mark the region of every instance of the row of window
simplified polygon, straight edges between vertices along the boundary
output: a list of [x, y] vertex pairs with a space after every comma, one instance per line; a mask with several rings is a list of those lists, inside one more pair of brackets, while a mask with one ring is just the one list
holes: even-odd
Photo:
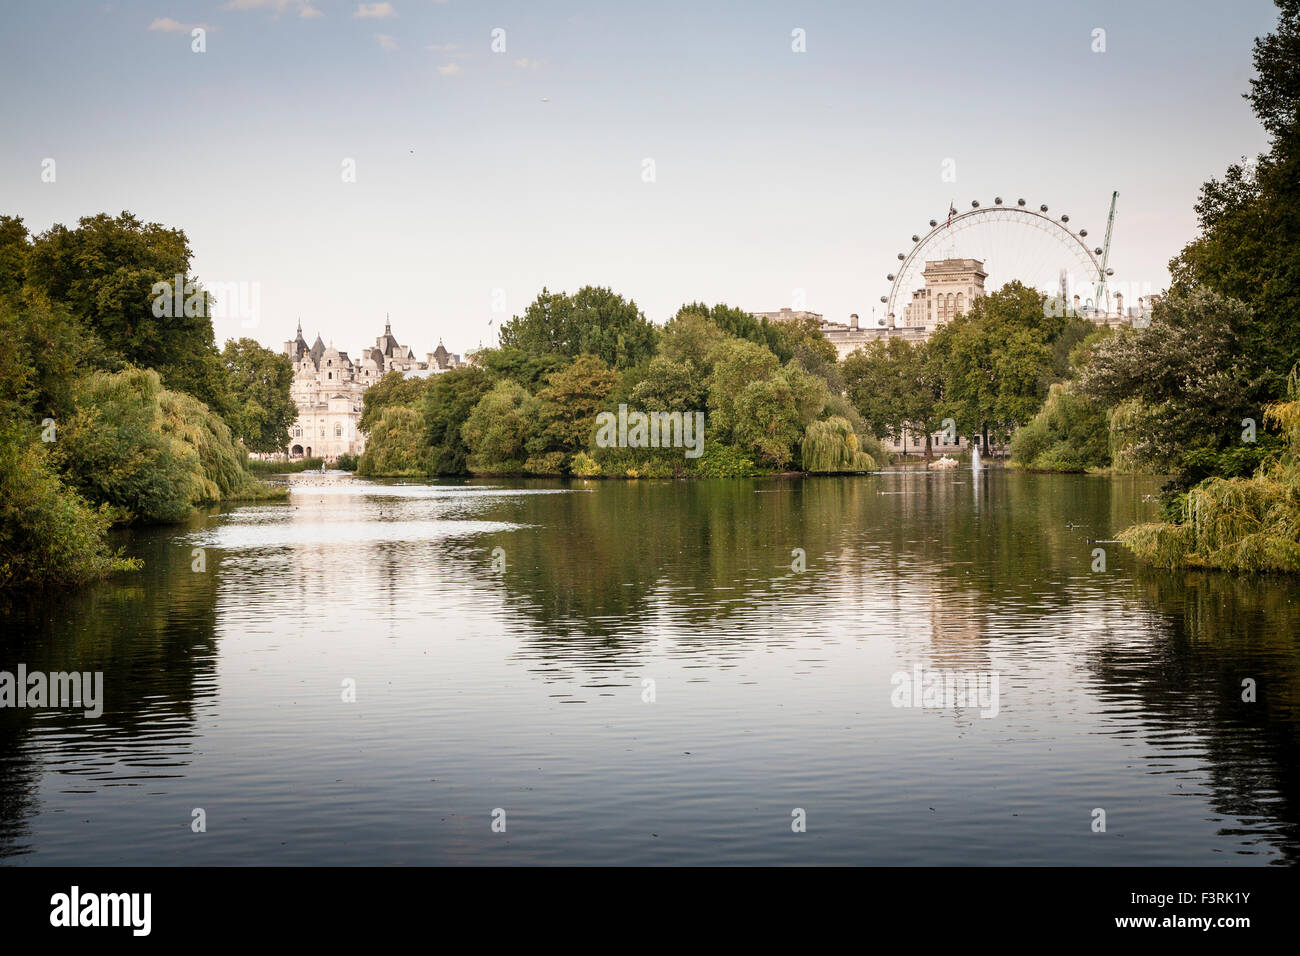
[[[336, 423], [334, 427], [334, 436], [337, 438], [342, 437], [343, 431], [341, 423]], [[293, 437], [302, 437], [304, 429], [300, 426], [295, 426], [293, 433]], [[320, 437], [326, 437], [326, 429], [322, 426], [320, 429]]]

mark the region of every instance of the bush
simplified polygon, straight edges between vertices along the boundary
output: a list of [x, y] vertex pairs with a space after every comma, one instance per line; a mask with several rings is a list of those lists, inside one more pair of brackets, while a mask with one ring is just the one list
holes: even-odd
[[292, 474], [307, 471], [319, 471], [323, 463], [323, 459], [318, 457], [308, 457], [296, 459], [279, 458], [269, 459], [249, 459], [248, 464], [249, 470], [253, 473], [259, 475]]
[[339, 454], [335, 462], [335, 468], [343, 471], [354, 472], [358, 470], [359, 456], [349, 453]]
[[1181, 513], [1177, 520], [1133, 526], [1120, 534], [1120, 540], [1143, 561], [1165, 568], [1204, 567], [1244, 572], [1300, 572], [1300, 367], [1291, 374], [1288, 402], [1274, 404], [1266, 410], [1266, 418], [1283, 429], [1287, 450], [1281, 460], [1261, 466], [1253, 478], [1213, 478], [1202, 481], [1180, 497]]
[[570, 465], [570, 471], [574, 476], [587, 478], [600, 476], [602, 472], [601, 465], [583, 450], [573, 456]]
[[23, 587], [78, 584], [103, 577], [113, 572], [139, 569], [140, 563], [110, 550], [104, 536], [113, 519], [107, 507], [95, 508], [56, 474], [44, 444], [24, 439], [15, 425], [0, 428], [0, 589]]
[[1093, 467], [1106, 467], [1111, 464], [1110, 425], [1106, 409], [1074, 391], [1069, 384], [1056, 383], [1052, 385], [1042, 408], [1029, 422], [1016, 430], [1011, 439], [1011, 462], [1017, 466], [1037, 471], [1081, 472]]
[[707, 443], [703, 453], [699, 458], [690, 461], [688, 466], [690, 473], [698, 477], [715, 478], [746, 477], [760, 474], [753, 461], [739, 448], [715, 443]]
[[541, 476], [559, 476], [565, 474], [565, 467], [568, 456], [563, 452], [556, 451], [530, 456], [525, 462], [523, 470], [529, 474]]

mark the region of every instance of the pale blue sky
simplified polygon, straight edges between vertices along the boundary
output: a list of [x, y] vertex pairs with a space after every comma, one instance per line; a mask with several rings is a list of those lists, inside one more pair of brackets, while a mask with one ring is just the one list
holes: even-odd
[[[1121, 193], [1112, 258], [1117, 280], [1162, 287], [1168, 260], [1195, 231], [1193, 205], [1201, 182], [1266, 142], [1242, 95], [1251, 74], [1251, 41], [1277, 22], [1270, 2], [917, 2], [913, 3], [503, 2], [393, 0], [388, 4], [312, 0], [307, 17], [296, 0], [123, 0], [111, 3], [7, 3], [0, 7], [0, 211], [21, 215], [34, 232], [88, 213], [122, 211], [186, 229], [201, 280], [260, 282], [262, 320], [251, 330], [219, 321], [217, 339], [247, 333], [278, 349], [301, 315], [305, 331], [354, 350], [379, 335], [387, 311], [399, 338], [422, 355], [442, 339], [453, 352], [492, 342], [500, 320], [521, 311], [543, 286], [570, 291], [586, 283], [612, 286], [661, 323], [685, 300], [723, 301], [755, 311], [777, 310], [802, 288], [807, 307], [837, 320], [872, 313], [910, 236], [949, 206], [1000, 195], [1049, 203], [1100, 239], [1111, 190]], [[193, 24], [207, 25], [206, 53], [190, 52]], [[491, 52], [493, 28], [505, 29], [505, 53]], [[40, 181], [45, 158], [57, 161], [55, 183]], [[944, 158], [956, 160], [956, 183], [941, 180]], [[343, 159], [356, 162], [356, 183], [341, 181]], [[1106, 29], [1106, 52], [1091, 52], [1096, 27]], [[806, 32], [806, 53], [791, 50], [795, 28]], [[646, 158], [654, 160], [656, 182], [642, 181]], [[492, 313], [496, 289], [503, 290], [506, 313]]]

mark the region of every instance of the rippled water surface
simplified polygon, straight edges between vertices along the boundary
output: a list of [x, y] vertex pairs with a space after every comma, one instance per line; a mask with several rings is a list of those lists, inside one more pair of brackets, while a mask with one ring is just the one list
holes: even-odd
[[[11, 864], [847, 863], [860, 864], [1291, 864], [1300, 845], [1296, 760], [1300, 697], [1300, 604], [1293, 581], [1145, 571], [1118, 545], [1093, 543], [1153, 514], [1156, 482], [988, 471], [771, 481], [381, 485], [335, 476], [295, 476], [289, 503], [225, 509], [184, 526], [133, 532], [120, 543], [147, 563], [144, 572], [78, 591], [5, 603], [0, 670], [103, 671], [107, 709], [99, 720], [64, 710], [0, 709], [0, 858]], [[897, 707], [893, 675], [918, 669], [998, 677], [997, 716], [982, 717], [978, 706]], [[194, 809], [205, 811], [207, 832], [191, 832]], [[494, 809], [505, 810], [506, 833], [491, 831]], [[1093, 833], [1094, 809], [1106, 810], [1106, 833]], [[792, 832], [794, 809], [806, 813], [807, 832]], [[1248, 679], [1258, 700], [1241, 700]]]

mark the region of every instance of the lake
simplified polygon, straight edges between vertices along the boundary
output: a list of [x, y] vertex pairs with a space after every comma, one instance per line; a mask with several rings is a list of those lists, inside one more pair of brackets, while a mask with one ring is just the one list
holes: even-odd
[[122, 547], [145, 560], [143, 572], [57, 596], [7, 599], [0, 670], [103, 671], [104, 711], [0, 709], [0, 860], [11, 865], [375, 864], [1292, 864], [1300, 847], [1300, 589], [1284, 579], [1150, 571], [1109, 538], [1155, 513], [1158, 480], [955, 471], [897, 471], [858, 477], [719, 481], [370, 483], [341, 474], [293, 476], [289, 502], [213, 510], [184, 525], [121, 533]]

